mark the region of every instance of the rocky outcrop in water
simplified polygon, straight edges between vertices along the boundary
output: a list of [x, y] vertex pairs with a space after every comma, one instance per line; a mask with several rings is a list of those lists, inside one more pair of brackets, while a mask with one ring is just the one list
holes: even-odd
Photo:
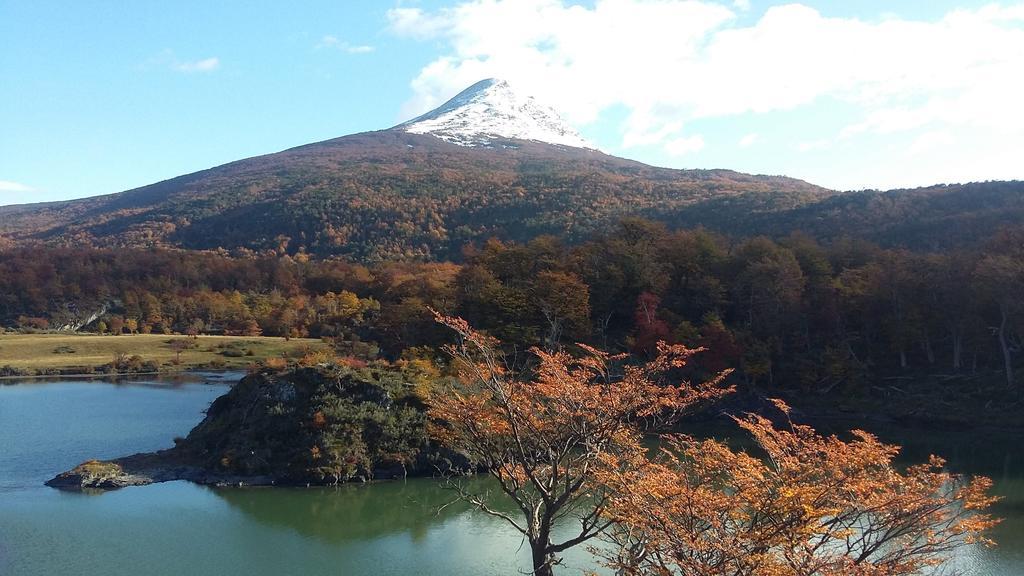
[[64, 489], [96, 488], [107, 489], [182, 479], [204, 484], [227, 485], [324, 485], [355, 480], [390, 479], [413, 475], [461, 473], [471, 469], [466, 458], [431, 441], [426, 432], [427, 417], [423, 402], [414, 390], [421, 389], [423, 375], [381, 364], [363, 368], [332, 365], [298, 368], [284, 372], [266, 370], [246, 376], [211, 404], [203, 421], [171, 449], [153, 453], [138, 454], [109, 461], [89, 461], [46, 482], [51, 486]]
[[67, 489], [82, 489], [86, 488], [111, 489], [149, 484], [153, 481], [149, 476], [137, 474], [126, 471], [124, 467], [114, 462], [109, 462], [90, 460], [79, 465], [69, 471], [65, 472], [50, 480], [46, 484], [53, 487]]

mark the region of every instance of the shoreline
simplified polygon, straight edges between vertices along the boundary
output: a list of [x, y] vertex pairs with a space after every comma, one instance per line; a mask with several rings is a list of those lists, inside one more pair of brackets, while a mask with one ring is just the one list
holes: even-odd
[[89, 460], [44, 482], [45, 486], [64, 491], [102, 490], [106, 491], [135, 486], [143, 486], [168, 482], [185, 481], [198, 485], [216, 487], [268, 487], [301, 488], [326, 487], [344, 484], [361, 484], [392, 481], [410, 478], [442, 477], [441, 474], [423, 473], [419, 470], [410, 470], [400, 467], [381, 467], [374, 469], [369, 476], [358, 476], [333, 482], [292, 482], [285, 478], [268, 475], [244, 475], [216, 472], [194, 464], [176, 447], [152, 452], [144, 452], [107, 460]]
[[297, 358], [327, 349], [329, 345], [320, 339], [267, 336], [244, 336], [157, 334], [116, 335], [85, 333], [0, 333], [0, 380], [41, 377], [85, 377], [113, 375], [154, 375], [192, 370], [244, 370], [253, 363], [273, 358]]
[[209, 374], [217, 376], [224, 374], [236, 374], [240, 377], [244, 375], [245, 371], [235, 368], [217, 368], [189, 367], [171, 371], [163, 371], [128, 373], [83, 373], [22, 375], [0, 376], [0, 386], [16, 384], [20, 381], [59, 380], [67, 379], [84, 380], [119, 380], [132, 379], [138, 377], [174, 377], [192, 374]]

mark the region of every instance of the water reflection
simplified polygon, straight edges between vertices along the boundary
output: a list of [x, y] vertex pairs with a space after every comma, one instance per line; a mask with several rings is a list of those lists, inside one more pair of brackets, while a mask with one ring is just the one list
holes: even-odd
[[[404, 482], [384, 482], [365, 485], [347, 485], [334, 488], [286, 489], [215, 489], [213, 493], [249, 518], [269, 527], [283, 529], [335, 546], [344, 546], [356, 542], [370, 542], [393, 536], [407, 537], [414, 542], [421, 542], [438, 529], [450, 530], [455, 524], [465, 530], [464, 521], [475, 517], [481, 529], [494, 530], [501, 525], [495, 521], [482, 519], [464, 503], [454, 502], [455, 494], [436, 479], [412, 479]], [[959, 473], [989, 475], [995, 482], [994, 492], [1003, 497], [992, 512], [1005, 520], [991, 534], [998, 544], [994, 550], [976, 546], [961, 549], [951, 567], [978, 576], [1014, 574], [1024, 563], [1024, 446], [1011, 434], [924, 431], [894, 427], [877, 427], [873, 431], [884, 441], [904, 445], [900, 460], [905, 463], [920, 462], [933, 452], [947, 459], [950, 470]], [[716, 427], [702, 432], [745, 444], [747, 440], [732, 427]], [[825, 433], [843, 434], [857, 425], [832, 422], [827, 426], [817, 426]], [[468, 480], [473, 489], [486, 490], [490, 485], [486, 478]]]
[[[412, 479], [407, 481], [382, 482], [363, 485], [347, 485], [323, 488], [226, 488], [212, 489], [214, 493], [234, 508], [262, 524], [291, 530], [300, 534], [335, 544], [346, 543], [355, 540], [370, 540], [403, 533], [415, 540], [422, 539], [431, 528], [469, 510], [468, 505], [457, 500], [454, 492], [443, 487], [440, 480], [428, 479]], [[471, 480], [477, 485], [481, 480]]]
[[959, 551], [949, 568], [980, 576], [999, 576], [1024, 573], [1024, 446], [1018, 433], [997, 431], [916, 429], [892, 425], [867, 425], [846, 421], [835, 421], [826, 423], [816, 423], [815, 427], [822, 432], [842, 435], [850, 429], [861, 428], [876, 434], [882, 441], [900, 445], [902, 449], [898, 459], [899, 463], [908, 464], [925, 461], [932, 453], [946, 459], [950, 472], [968, 475], [986, 475], [994, 481], [993, 492], [1003, 499], [992, 508], [992, 513], [1004, 521], [989, 534], [998, 545], [991, 550], [981, 546], [971, 546]]

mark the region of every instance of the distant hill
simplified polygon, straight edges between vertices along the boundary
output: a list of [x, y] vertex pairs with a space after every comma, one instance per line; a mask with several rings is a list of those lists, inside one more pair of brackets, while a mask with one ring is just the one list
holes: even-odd
[[736, 236], [784, 236], [798, 229], [826, 243], [844, 237], [866, 239], [884, 246], [933, 251], [956, 247], [969, 247], [985, 240], [1000, 229], [1024, 225], [1024, 181], [994, 181], [990, 182], [946, 185], [884, 191], [869, 190], [822, 196], [819, 200], [786, 209], [772, 209], [773, 195], [743, 194], [714, 198], [696, 205], [681, 208], [668, 218], [675, 227], [703, 226]]

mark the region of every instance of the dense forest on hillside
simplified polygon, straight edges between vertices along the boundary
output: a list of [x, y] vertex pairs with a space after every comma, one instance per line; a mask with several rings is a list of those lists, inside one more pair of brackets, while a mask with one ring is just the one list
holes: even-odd
[[193, 249], [225, 249], [239, 254], [269, 250], [346, 257], [360, 261], [458, 259], [462, 245], [494, 237], [522, 243], [542, 234], [553, 234], [575, 243], [593, 237], [625, 215], [645, 213], [667, 217], [678, 209], [712, 199], [748, 194], [772, 201], [761, 210], [786, 210], [826, 197], [834, 192], [792, 178], [748, 175], [726, 170], [677, 170], [658, 168], [588, 150], [526, 141], [496, 141], [492, 148], [469, 148], [450, 144], [432, 136], [385, 131], [354, 135], [229, 164], [117, 194], [47, 204], [0, 207], [0, 244], [37, 244], [115, 248], [179, 247]]
[[676, 227], [702, 226], [737, 236], [767, 235], [778, 239], [797, 229], [823, 242], [831, 242], [844, 237], [857, 237], [875, 242], [883, 246], [932, 251], [978, 246], [996, 230], [1024, 222], [1024, 181], [996, 181], [990, 182], [935, 186], [884, 191], [868, 190], [831, 195], [820, 200], [781, 210], [770, 209], [776, 198], [769, 194], [747, 194], [712, 199], [695, 206], [685, 207], [662, 219]]
[[547, 233], [574, 245], [602, 235], [624, 217], [643, 217], [676, 228], [704, 227], [733, 237], [765, 235], [779, 240], [797, 229], [827, 244], [849, 235], [887, 247], [929, 251], [978, 246], [996, 229], [1024, 221], [1024, 182], [993, 182], [887, 191], [834, 192], [791, 178], [747, 175], [725, 170], [674, 170], [657, 168], [587, 150], [516, 141], [501, 149], [462, 148], [428, 136], [388, 132], [355, 135], [234, 163], [117, 194], [48, 204], [0, 207], [0, 247], [36, 245], [111, 248], [179, 248], [222, 251], [244, 257], [265, 253], [341, 257], [363, 262], [406, 261], [461, 261], [463, 245], [495, 239], [523, 243]]
[[83, 330], [109, 332], [219, 333], [325, 337], [333, 340], [342, 353], [364, 358], [426, 354], [447, 339], [427, 308], [461, 316], [519, 350], [534, 345], [549, 348], [581, 342], [649, 357], [658, 339], [709, 348], [693, 364], [701, 374], [736, 366], [735, 379], [751, 389], [774, 389], [837, 395], [900, 394], [909, 380], [955, 383], [942, 402], [959, 402], [968, 397], [1010, 408], [1018, 401], [1020, 350], [1024, 341], [1024, 229], [1006, 229], [977, 248], [940, 252], [911, 252], [847, 238], [826, 245], [798, 232], [774, 241], [764, 236], [736, 241], [702, 229], [672, 231], [652, 221], [627, 219], [599, 238], [574, 246], [545, 235], [522, 245], [493, 240], [464, 251], [464, 263], [385, 262], [369, 265], [289, 254], [239, 258], [208, 252], [20, 247], [0, 252], [0, 320], [9, 327], [29, 330], [71, 326], [93, 317]]
[[779, 240], [797, 229], [827, 244], [849, 235], [887, 247], [929, 251], [980, 246], [993, 230], [1024, 221], [1024, 182], [994, 182], [935, 186], [910, 190], [838, 192], [792, 178], [744, 174], [726, 170], [678, 170], [654, 167], [591, 150], [519, 140], [495, 140], [489, 147], [461, 147], [430, 136], [391, 130], [352, 135], [236, 162], [116, 194], [53, 203], [0, 207], [0, 246], [55, 246], [112, 248], [178, 248], [222, 251], [241, 258], [268, 253], [344, 258], [362, 262], [413, 261], [461, 261], [463, 245], [495, 239], [523, 244], [540, 235], [553, 235], [572, 245], [600, 237], [624, 217], [642, 217], [675, 228], [702, 227], [735, 237], [766, 236]]

